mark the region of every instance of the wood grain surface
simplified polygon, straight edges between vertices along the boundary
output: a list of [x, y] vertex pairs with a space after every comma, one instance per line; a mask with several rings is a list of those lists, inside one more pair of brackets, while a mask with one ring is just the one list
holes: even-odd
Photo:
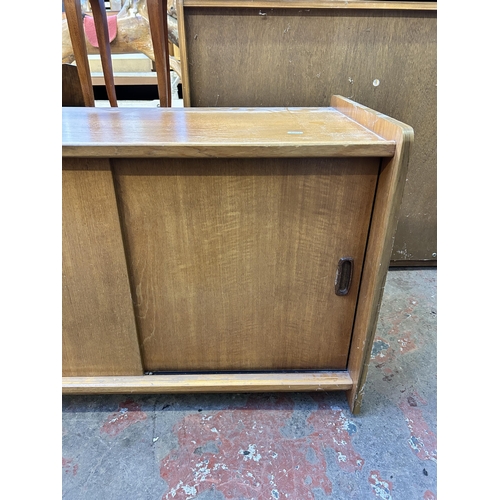
[[[314, 369], [345, 369], [379, 164], [379, 158], [353, 159], [248, 159], [243, 160], [209, 159], [200, 160], [114, 159], [112, 163], [116, 178], [117, 197], [130, 266], [131, 284], [144, 367], [151, 371]], [[354, 275], [350, 293], [343, 297], [336, 296], [334, 282], [338, 261], [343, 257], [354, 258]]]
[[63, 159], [62, 186], [62, 233], [63, 292], [62, 297], [62, 332], [63, 376], [138, 375], [143, 373], [140, 356], [123, 245], [109, 161], [101, 160]]
[[63, 108], [62, 113], [62, 129], [63, 157], [192, 157], [207, 158], [211, 157], [330, 156], [393, 156], [395, 148], [395, 141], [387, 141], [332, 108], [291, 108], [269, 109], [264, 108], [224, 109], [220, 108], [196, 109], [171, 108], [167, 109], [135, 108], [112, 109], [108, 108], [87, 109], [83, 108]]

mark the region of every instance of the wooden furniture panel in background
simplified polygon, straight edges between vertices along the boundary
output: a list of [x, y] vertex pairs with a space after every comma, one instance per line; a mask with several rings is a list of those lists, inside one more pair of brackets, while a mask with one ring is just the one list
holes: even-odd
[[[178, 159], [112, 159], [116, 176], [117, 196], [130, 263], [131, 284], [145, 369], [151, 371], [279, 370], [288, 369], [345, 369], [347, 360], [369, 224], [380, 162], [378, 158], [305, 158], [247, 159]], [[336, 270], [341, 257], [354, 258], [354, 273], [350, 292], [345, 296], [335, 295]]]
[[412, 126], [416, 132], [391, 261], [395, 264], [436, 264], [437, 241], [437, 167], [437, 55], [437, 7], [435, 2], [286, 2], [282, 1], [226, 2], [214, 0], [183, 0], [178, 7], [180, 43], [182, 52], [184, 105], [197, 107], [252, 106], [328, 106], [331, 94], [340, 94]]
[[63, 217], [62, 226], [63, 236], [62, 240], [63, 286], [62, 302], [63, 316], [63, 376], [143, 375], [122, 239], [111, 172], [108, 159], [78, 159], [64, 158], [63, 162], [62, 183]]

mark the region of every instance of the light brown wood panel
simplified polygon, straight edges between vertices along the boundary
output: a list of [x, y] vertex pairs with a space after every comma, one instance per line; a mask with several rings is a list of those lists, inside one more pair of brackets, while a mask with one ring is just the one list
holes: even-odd
[[[145, 370], [153, 371], [277, 370], [282, 369], [345, 369], [379, 165], [379, 158], [345, 159], [282, 159], [195, 160], [155, 159], [113, 159], [119, 206], [130, 265], [131, 283]], [[353, 283], [348, 296], [336, 296], [334, 282], [340, 257], [352, 257], [354, 261]]]
[[185, 8], [178, 8], [180, 43], [186, 53], [182, 60], [184, 104], [199, 107], [218, 106], [327, 106], [331, 95], [343, 95], [412, 126], [415, 131], [415, 140], [392, 257], [392, 261], [436, 261], [437, 189], [436, 173], [437, 169], [437, 55], [437, 7], [435, 2], [368, 2], [308, 2], [308, 6], [295, 2], [224, 2], [224, 7], [215, 7], [219, 0], [207, 2], [210, 7], [200, 7], [206, 0], [184, 1]]
[[136, 330], [124, 251], [109, 161], [101, 159], [63, 159], [62, 186], [62, 230], [63, 234], [62, 243], [63, 286], [62, 303], [62, 332], [63, 376], [138, 375], [143, 373]]

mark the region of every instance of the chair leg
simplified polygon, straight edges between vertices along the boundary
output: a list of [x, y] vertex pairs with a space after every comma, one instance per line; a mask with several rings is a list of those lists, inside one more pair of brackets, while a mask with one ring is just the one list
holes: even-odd
[[168, 31], [166, 5], [166, 0], [147, 0], [148, 15], [156, 67], [160, 102], [160, 107], [171, 107], [171, 94], [170, 69], [168, 47]]
[[107, 19], [106, 11], [104, 3], [104, 0], [90, 0], [91, 7], [93, 15], [102, 67], [103, 69], [104, 79], [108, 97], [111, 107], [118, 107], [113, 75], [111, 52]]
[[82, 20], [82, 14], [80, 0], [63, 0], [68, 24], [68, 28], [72, 45], [79, 76], [82, 88], [85, 106], [94, 108], [95, 104], [91, 76], [86, 47], [85, 37]]

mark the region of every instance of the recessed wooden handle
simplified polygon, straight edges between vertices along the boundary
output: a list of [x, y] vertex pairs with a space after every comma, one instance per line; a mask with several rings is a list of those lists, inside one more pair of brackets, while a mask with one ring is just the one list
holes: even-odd
[[353, 272], [353, 258], [349, 257], [342, 257], [339, 261], [335, 281], [335, 291], [336, 295], [343, 296], [347, 295], [349, 291], [351, 283]]

